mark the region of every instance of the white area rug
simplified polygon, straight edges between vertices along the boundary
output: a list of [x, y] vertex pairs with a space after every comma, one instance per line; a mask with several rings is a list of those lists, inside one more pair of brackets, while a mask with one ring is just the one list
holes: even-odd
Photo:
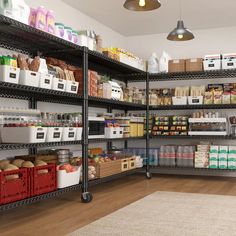
[[178, 193], [170, 192], [157, 192], [134, 203], [92, 223], [70, 234], [70, 236], [236, 236], [236, 196], [205, 195], [201, 194]]

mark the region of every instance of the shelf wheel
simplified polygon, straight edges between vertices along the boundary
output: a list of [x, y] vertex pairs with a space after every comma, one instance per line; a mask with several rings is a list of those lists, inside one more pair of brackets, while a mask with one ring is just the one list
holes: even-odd
[[147, 179], [151, 179], [152, 178], [152, 174], [150, 172], [146, 172], [146, 177]]
[[81, 199], [83, 203], [90, 203], [93, 199], [93, 195], [89, 192], [84, 192], [83, 194], [82, 192]]

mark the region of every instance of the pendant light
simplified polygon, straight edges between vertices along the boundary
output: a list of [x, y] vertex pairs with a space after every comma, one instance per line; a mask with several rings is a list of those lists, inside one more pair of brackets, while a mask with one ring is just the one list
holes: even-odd
[[180, 0], [180, 19], [177, 24], [177, 26], [174, 30], [170, 32], [167, 38], [168, 40], [175, 41], [186, 41], [194, 39], [194, 36], [192, 32], [186, 28], [185, 29], [184, 23], [182, 19], [182, 1]]
[[132, 11], [149, 11], [157, 9], [161, 6], [161, 4], [159, 0], [126, 0], [124, 4], [124, 8], [125, 8]]

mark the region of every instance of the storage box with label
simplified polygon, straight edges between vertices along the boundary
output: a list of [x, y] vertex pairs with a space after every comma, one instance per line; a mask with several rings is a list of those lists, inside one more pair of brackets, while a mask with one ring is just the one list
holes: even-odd
[[222, 69], [235, 69], [236, 67], [236, 53], [230, 53], [228, 54], [223, 54], [222, 57]]
[[65, 127], [63, 128], [62, 137], [62, 141], [75, 141], [76, 137], [76, 128], [72, 127]]
[[20, 69], [18, 68], [13, 67], [9, 65], [0, 65], [0, 81], [3, 81], [4, 82], [17, 84], [19, 83], [19, 79]]
[[41, 72], [40, 76], [39, 87], [42, 88], [48, 89], [52, 89], [52, 87], [53, 75], [47, 74], [42, 74]]
[[48, 127], [47, 129], [46, 142], [60, 142], [62, 138], [62, 132], [63, 128], [61, 127]]
[[55, 78], [57, 77], [53, 77], [52, 88], [54, 90], [64, 92], [65, 90], [66, 84], [66, 80]]
[[65, 91], [69, 93], [72, 93], [77, 94], [79, 86], [79, 83], [74, 81], [68, 80], [66, 82], [66, 86]]
[[185, 72], [185, 60], [183, 59], [176, 59], [174, 60], [169, 60], [169, 64], [168, 67], [169, 73], [180, 72]]
[[39, 87], [40, 73], [27, 70], [20, 70], [19, 83], [19, 84], [24, 85], [35, 87]]
[[5, 143], [44, 143], [46, 138], [47, 128], [39, 127], [3, 127], [5, 128], [1, 128], [1, 134], [2, 142]]
[[204, 64], [204, 69], [205, 71], [210, 70], [220, 70], [221, 68], [221, 55], [219, 54], [216, 54], [212, 55], [207, 55], [204, 57], [203, 66]]
[[193, 59], [187, 59], [186, 62], [186, 72], [201, 71], [203, 71], [203, 59], [201, 58], [197, 58]]

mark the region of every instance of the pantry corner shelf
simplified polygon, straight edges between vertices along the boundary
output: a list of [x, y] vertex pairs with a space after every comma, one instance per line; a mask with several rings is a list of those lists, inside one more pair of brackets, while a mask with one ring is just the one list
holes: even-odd
[[151, 74], [149, 75], [150, 81], [164, 81], [187, 80], [198, 80], [207, 79], [226, 78], [236, 78], [236, 69], [229, 69], [227, 70], [215, 70], [209, 71], [191, 72], [187, 72], [167, 73], [163, 73]]
[[207, 109], [236, 109], [236, 104], [200, 104], [198, 105], [176, 105], [158, 106], [150, 106], [149, 109], [152, 110], [157, 110], [161, 111], [168, 110], [190, 110]]

